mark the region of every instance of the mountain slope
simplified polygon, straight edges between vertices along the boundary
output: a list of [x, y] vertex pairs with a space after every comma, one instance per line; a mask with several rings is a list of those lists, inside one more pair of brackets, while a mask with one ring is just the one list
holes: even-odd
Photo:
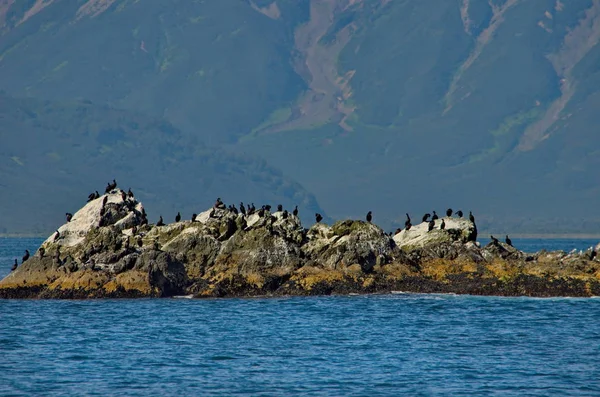
[[259, 0], [144, 2], [121, 0], [94, 0], [74, 2], [27, 0], [0, 4], [0, 87], [13, 95], [58, 100], [85, 99], [166, 119], [187, 135], [228, 150], [260, 156], [316, 194], [322, 206], [333, 218], [363, 217], [367, 210], [374, 210], [378, 223], [391, 228], [402, 225], [405, 211], [415, 214], [452, 207], [475, 211], [480, 227], [532, 233], [573, 232], [598, 232], [600, 216], [595, 213], [600, 177], [596, 171], [597, 158], [600, 87], [599, 69], [600, 0], [563, 1], [559, 0], [425, 0]]
[[89, 193], [98, 190], [102, 193], [107, 182], [115, 178], [123, 189], [132, 188], [137, 197], [146, 204], [151, 222], [157, 220], [160, 213], [168, 220], [179, 211], [187, 218], [211, 205], [219, 195], [228, 204], [238, 204], [240, 200], [259, 205], [283, 203], [288, 209], [299, 204], [304, 220], [312, 220], [312, 214], [321, 210], [313, 197], [298, 184], [286, 178], [263, 161], [247, 156], [233, 155], [225, 151], [207, 147], [195, 139], [190, 139], [168, 123], [139, 114], [84, 102], [58, 103], [28, 99], [17, 99], [0, 94], [0, 187], [4, 193], [0, 203], [0, 233], [29, 233], [48, 234], [57, 225], [64, 223], [64, 214], [78, 208]]

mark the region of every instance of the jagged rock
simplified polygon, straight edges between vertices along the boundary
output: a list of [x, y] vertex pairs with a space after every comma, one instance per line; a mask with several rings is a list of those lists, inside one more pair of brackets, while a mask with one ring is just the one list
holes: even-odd
[[60, 237], [51, 236], [42, 244], [43, 258], [40, 250], [0, 282], [0, 297], [75, 298], [165, 296], [192, 294], [199, 296], [235, 296], [387, 292], [397, 290], [512, 295], [528, 294], [538, 296], [565, 295], [581, 296], [600, 295], [600, 262], [593, 254], [599, 247], [585, 251], [524, 253], [501, 242], [489, 244], [483, 248], [473, 241], [477, 232], [474, 224], [465, 219], [445, 218], [446, 230], [439, 230], [440, 219], [429, 233], [427, 222], [399, 233], [392, 239], [374, 224], [354, 220], [340, 221], [331, 226], [316, 224], [306, 231], [298, 218], [289, 213], [264, 211], [247, 216], [221, 208], [212, 208], [199, 214], [195, 221], [183, 221], [162, 226], [142, 225], [144, 206], [133, 199], [123, 200], [119, 189], [88, 203], [72, 217], [71, 221], [59, 228]]
[[399, 253], [394, 250], [395, 244], [385, 232], [377, 226], [363, 221], [354, 221], [350, 220], [337, 222], [331, 228], [321, 224], [314, 225], [308, 232], [308, 243], [302, 248], [308, 260], [307, 265], [332, 270], [345, 268], [354, 265], [359, 265], [363, 272], [371, 272], [375, 265], [388, 263]]
[[[435, 226], [433, 230], [428, 231], [429, 222], [425, 222], [412, 226], [410, 230], [405, 229], [395, 235], [393, 238], [398, 247], [406, 251], [410, 251], [416, 249], [448, 242], [452, 242], [456, 241], [464, 243], [474, 240], [477, 232], [475, 224], [464, 218], [443, 217], [435, 221]], [[441, 231], [440, 227], [442, 220], [445, 222], [445, 229]]]

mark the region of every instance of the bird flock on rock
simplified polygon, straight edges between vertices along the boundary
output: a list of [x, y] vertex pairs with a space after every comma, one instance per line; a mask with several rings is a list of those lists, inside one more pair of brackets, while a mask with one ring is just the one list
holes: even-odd
[[[239, 209], [234, 205], [226, 206], [219, 196], [214, 204], [209, 216], [213, 216], [216, 209], [230, 211], [235, 214], [241, 214], [245, 216], [256, 214], [260, 217], [271, 211], [271, 205], [264, 205], [258, 208], [253, 203], [247, 204], [240, 202]], [[424, 214], [421, 222], [428, 223], [428, 233], [435, 229], [436, 223], [439, 217], [436, 211], [432, 211], [432, 214], [428, 213]], [[299, 213], [298, 206], [295, 206], [291, 213], [284, 209], [282, 204], [277, 204], [277, 212], [281, 212], [282, 219], [287, 219], [291, 215], [297, 217]], [[135, 202], [133, 192], [129, 188], [127, 192], [120, 190], [120, 194], [123, 201], [130, 205]], [[102, 201], [100, 212], [101, 217], [99, 226], [103, 226], [103, 217], [106, 211], [108, 200], [108, 195], [105, 195]], [[111, 182], [107, 183], [105, 190], [106, 194], [113, 192], [117, 187], [117, 182], [114, 178]], [[463, 218], [464, 214], [461, 210], [455, 212], [450, 208], [446, 210], [446, 216], [449, 218], [454, 215], [459, 218]], [[410, 215], [406, 212], [406, 220], [404, 226], [404, 230], [408, 231], [413, 227]], [[101, 197], [97, 190], [88, 195], [88, 203]], [[147, 225], [148, 221], [146, 213], [142, 206], [141, 213], [141, 225]], [[368, 223], [371, 223], [373, 219], [373, 212], [369, 210], [365, 218]], [[317, 224], [323, 220], [323, 216], [319, 213], [315, 213], [315, 220]], [[61, 237], [59, 230], [56, 230], [53, 238], [53, 242], [58, 241]], [[469, 211], [469, 220], [475, 225], [475, 237], [476, 235], [475, 216]], [[162, 215], [160, 215], [156, 225], [160, 227], [165, 225]], [[439, 225], [439, 230], [445, 230], [446, 226], [446, 221], [442, 219]], [[73, 213], [65, 213], [67, 223], [73, 220]], [[29, 259], [31, 253], [27, 250], [22, 259], [22, 263]], [[182, 219], [181, 213], [178, 211], [174, 221], [179, 223]], [[505, 240], [506, 244], [512, 246], [512, 242], [507, 234]], [[45, 253], [44, 248], [40, 247], [38, 251], [40, 256], [43, 257]], [[490, 236], [493, 245], [499, 244], [498, 239]], [[191, 218], [192, 222], [197, 221], [198, 214], [194, 213]], [[18, 263], [16, 259], [10, 271], [16, 270]], [[399, 228], [393, 233], [389, 233], [390, 236], [400, 233], [403, 229]], [[142, 240], [138, 237], [137, 242], [138, 246], [142, 247]], [[58, 259], [60, 263], [60, 251], [57, 249]], [[125, 244], [129, 248], [129, 239]], [[136, 227], [134, 225], [134, 236]]]

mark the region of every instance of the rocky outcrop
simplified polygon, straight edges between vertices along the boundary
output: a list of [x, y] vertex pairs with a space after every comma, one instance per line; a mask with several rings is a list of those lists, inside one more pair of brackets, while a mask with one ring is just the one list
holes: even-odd
[[428, 232], [428, 223], [423, 223], [398, 233], [392, 238], [376, 225], [362, 221], [346, 220], [331, 225], [317, 224], [306, 230], [298, 218], [287, 212], [259, 211], [247, 216], [222, 208], [213, 208], [199, 214], [194, 221], [184, 221], [162, 226], [148, 225], [143, 204], [117, 189], [88, 203], [46, 240], [35, 254], [0, 282], [0, 298], [67, 298], [195, 296], [199, 297], [368, 293], [398, 291], [547, 296], [588, 296], [600, 294], [600, 263], [595, 255], [600, 246], [585, 252], [541, 252], [529, 255], [501, 242], [491, 243], [484, 247], [475, 242], [477, 230], [473, 223], [465, 219], [443, 217], [445, 228], [440, 228], [442, 219], [437, 220], [434, 229]]

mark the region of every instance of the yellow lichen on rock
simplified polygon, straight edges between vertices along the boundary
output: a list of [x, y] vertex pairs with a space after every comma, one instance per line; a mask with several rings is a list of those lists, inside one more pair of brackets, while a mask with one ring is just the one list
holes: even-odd
[[127, 291], [138, 291], [142, 294], [149, 295], [153, 292], [148, 280], [148, 274], [141, 271], [132, 270], [128, 272], [120, 274], [103, 286], [104, 290], [108, 293], [113, 293], [120, 289]]

